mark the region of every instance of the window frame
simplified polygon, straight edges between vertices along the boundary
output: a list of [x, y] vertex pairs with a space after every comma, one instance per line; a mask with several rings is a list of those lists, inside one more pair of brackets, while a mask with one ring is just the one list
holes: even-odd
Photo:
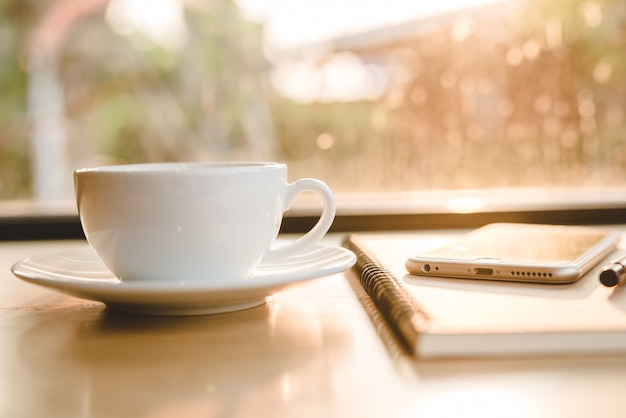
[[[464, 196], [462, 190], [435, 194], [431, 191], [419, 191], [395, 194], [378, 194], [371, 196], [337, 195], [337, 213], [330, 232], [343, 233], [353, 232], [463, 229], [475, 228], [493, 222], [533, 223], [583, 225], [605, 225], [626, 224], [626, 187], [599, 189], [579, 188], [569, 190], [565, 197], [555, 197], [555, 190], [549, 188], [525, 195], [516, 189], [508, 189], [509, 193], [521, 196], [516, 200], [505, 196], [497, 199], [487, 196], [495, 194], [493, 190], [466, 192], [465, 196], [470, 195], [483, 200], [483, 207], [463, 212], [446, 206], [452, 197]], [[0, 202], [0, 241], [47, 240], [81, 239], [85, 238], [74, 202], [23, 202]], [[319, 209], [316, 200], [298, 199], [291, 209], [286, 212], [281, 227], [280, 233], [301, 233], [310, 229], [318, 219]]]

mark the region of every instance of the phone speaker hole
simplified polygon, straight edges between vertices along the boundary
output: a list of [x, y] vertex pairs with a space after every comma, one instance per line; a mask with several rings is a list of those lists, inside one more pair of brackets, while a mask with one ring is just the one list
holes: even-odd
[[538, 277], [542, 277], [547, 278], [552, 277], [552, 273], [544, 272], [538, 272], [518, 271], [515, 271], [511, 272], [512, 277], [513, 276]]

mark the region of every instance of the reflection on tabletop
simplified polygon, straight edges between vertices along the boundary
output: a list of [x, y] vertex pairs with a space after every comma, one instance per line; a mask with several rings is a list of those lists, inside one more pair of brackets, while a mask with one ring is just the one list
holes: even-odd
[[[377, 418], [382, 416], [431, 418], [452, 416], [519, 417], [622, 417], [621, 399], [626, 390], [626, 356], [554, 356], [424, 361], [408, 355], [380, 317], [370, 311], [357, 279], [351, 271], [311, 280], [275, 294], [268, 303], [255, 308], [226, 314], [182, 318], [137, 316], [110, 311], [100, 303], [72, 297], [16, 279], [9, 271], [15, 261], [38, 254], [48, 254], [84, 248], [84, 241], [0, 243], [0, 359], [1, 381], [0, 416], [92, 417], [129, 416], [145, 418], [186, 417], [353, 417]], [[342, 237], [330, 236], [327, 241], [335, 245]]]

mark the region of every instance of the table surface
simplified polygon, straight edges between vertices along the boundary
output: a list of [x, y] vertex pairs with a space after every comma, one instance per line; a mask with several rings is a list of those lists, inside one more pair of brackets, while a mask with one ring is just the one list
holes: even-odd
[[[426, 361], [413, 358], [405, 352], [376, 313], [351, 271], [324, 277], [284, 290], [260, 307], [227, 314], [191, 317], [149, 317], [112, 312], [100, 303], [72, 297], [16, 279], [9, 270], [12, 264], [22, 258], [85, 247], [84, 241], [0, 242], [0, 416], [5, 417], [312, 417], [589, 417], [624, 417], [622, 398], [626, 392], [626, 355], [436, 360]], [[329, 236], [328, 242], [337, 243], [341, 237]]]

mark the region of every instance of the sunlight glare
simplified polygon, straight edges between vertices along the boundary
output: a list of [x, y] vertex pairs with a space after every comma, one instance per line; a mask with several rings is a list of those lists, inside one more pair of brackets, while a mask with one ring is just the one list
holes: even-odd
[[334, 139], [329, 133], [323, 133], [319, 135], [318, 136], [316, 140], [316, 144], [320, 150], [327, 150], [333, 147]]
[[277, 63], [272, 72], [272, 84], [276, 91], [301, 103], [320, 102], [344, 102], [362, 100], [374, 100], [382, 96], [385, 90], [387, 82], [382, 70], [376, 66], [363, 63], [358, 56], [348, 53], [338, 53], [324, 63], [319, 64], [305, 60], [287, 60]]
[[180, 48], [186, 43], [188, 36], [187, 30], [184, 20], [184, 5], [182, 0], [112, 0], [106, 10], [106, 21], [114, 32], [121, 35], [130, 36], [136, 33], [140, 33], [146, 36], [159, 46], [168, 49], [175, 50]]
[[446, 206], [451, 212], [456, 213], [474, 213], [482, 210], [485, 208], [486, 202], [482, 198], [475, 196], [462, 196], [458, 197], [452, 198], [446, 202]]
[[303, 0], [295, 2], [290, 0], [277, 0], [265, 3], [265, 9], [262, 11], [258, 0], [237, 0], [245, 15], [262, 16], [265, 26], [266, 46], [269, 52], [291, 50], [296, 49], [301, 46], [325, 41], [337, 37], [355, 34], [440, 14], [492, 3], [509, 2], [513, 0], [442, 0], [435, 2], [388, 0], [384, 2], [369, 0]]
[[498, 418], [503, 417], [512, 418], [531, 417], [535, 411], [531, 402], [520, 393], [498, 389], [484, 388], [486, 389], [462, 389], [451, 391], [435, 396], [429, 397], [427, 402], [417, 410], [413, 411], [407, 417], [419, 416], [425, 418], [459, 417], [474, 418]]
[[[264, 44], [266, 55], [273, 64], [271, 79], [274, 89], [281, 95], [301, 103], [324, 102], [345, 102], [363, 100], [378, 100], [385, 92], [391, 83], [389, 69], [373, 63], [365, 63], [358, 56], [345, 51], [332, 53], [324, 47], [325, 43], [337, 37], [361, 34], [365, 32], [425, 18], [487, 4], [509, 2], [515, 0], [441, 0], [437, 2], [408, 2], [404, 0], [389, 0], [385, 2], [370, 0], [304, 0], [295, 2], [288, 0], [275, 0], [269, 3], [258, 0], [236, 0], [245, 18], [262, 23], [264, 28]], [[460, 42], [472, 34], [477, 27], [473, 19], [459, 17], [453, 29], [453, 38]], [[289, 51], [296, 52], [292, 57]]]

